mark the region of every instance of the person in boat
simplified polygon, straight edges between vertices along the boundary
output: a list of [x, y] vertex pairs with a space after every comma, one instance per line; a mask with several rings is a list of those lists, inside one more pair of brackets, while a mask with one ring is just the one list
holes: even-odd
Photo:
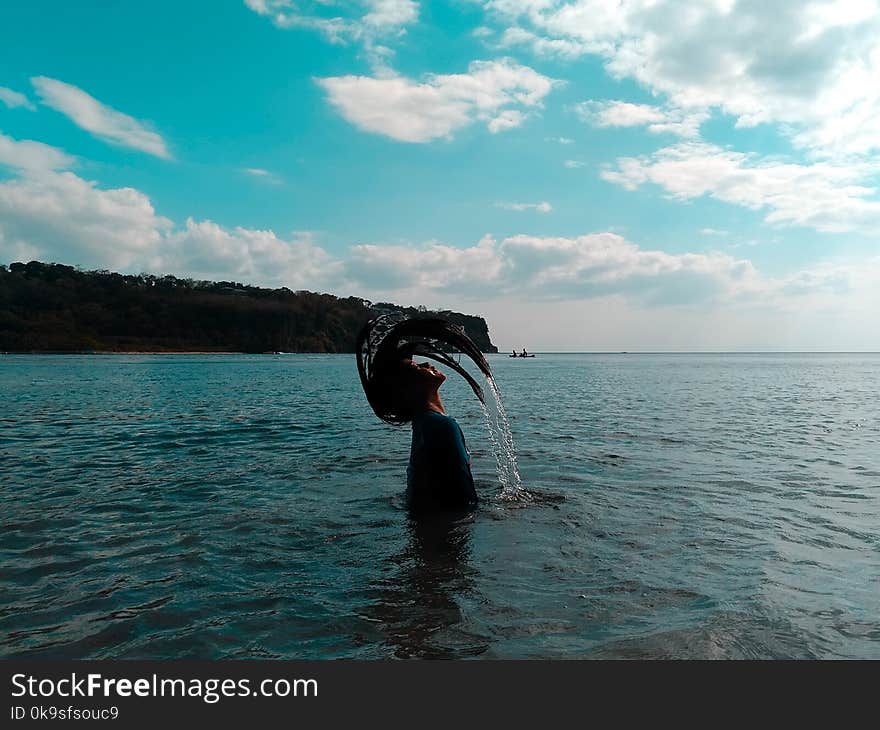
[[517, 357], [517, 353], [515, 349], [513, 350], [512, 351], [512, 357]]
[[528, 356], [527, 350], [524, 347], [522, 351], [521, 357], [525, 357], [524, 358]]
[[[473, 509], [478, 501], [472, 473], [470, 456], [462, 430], [456, 421], [447, 414], [439, 391], [447, 376], [429, 362], [417, 362], [412, 356], [423, 354], [451, 367], [464, 376], [478, 397], [483, 400], [482, 390], [469, 374], [442, 349], [443, 344], [453, 344], [470, 356], [487, 376], [491, 374], [486, 360], [461, 329], [442, 320], [413, 319], [398, 323], [382, 336], [371, 339], [370, 328], [377, 329], [373, 322], [367, 324], [357, 341], [358, 367], [368, 400], [375, 413], [386, 422], [399, 425], [411, 423], [412, 432], [406, 494], [408, 508], [415, 513], [460, 511]], [[433, 339], [413, 340], [419, 335]]]

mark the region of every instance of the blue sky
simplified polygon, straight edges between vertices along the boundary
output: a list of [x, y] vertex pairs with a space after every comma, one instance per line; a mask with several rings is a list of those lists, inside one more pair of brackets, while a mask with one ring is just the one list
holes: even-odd
[[409, 0], [222, 0], [181, 3], [31, 2], [0, 8], [0, 261], [50, 260], [92, 268], [228, 279], [484, 313], [499, 346], [558, 350], [879, 349], [880, 227], [880, 10], [874, 0], [763, 3], [729, 0], [683, 3], [660, 0], [453, 0], [439, 4]]

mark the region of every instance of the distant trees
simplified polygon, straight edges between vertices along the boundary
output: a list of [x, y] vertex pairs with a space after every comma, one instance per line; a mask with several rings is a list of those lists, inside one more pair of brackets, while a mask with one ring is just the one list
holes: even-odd
[[33, 261], [0, 266], [0, 351], [74, 352], [100, 350], [283, 352], [353, 352], [356, 334], [366, 321], [380, 311], [400, 311], [412, 316], [442, 316], [460, 325], [483, 351], [496, 353], [483, 318], [448, 311], [430, 312], [423, 307], [404, 308], [386, 302], [378, 305], [357, 297], [342, 298], [308, 291], [292, 292], [289, 288], [267, 289], [230, 281], [213, 282], [147, 274], [125, 275], [108, 271], [84, 271], [70, 266]]

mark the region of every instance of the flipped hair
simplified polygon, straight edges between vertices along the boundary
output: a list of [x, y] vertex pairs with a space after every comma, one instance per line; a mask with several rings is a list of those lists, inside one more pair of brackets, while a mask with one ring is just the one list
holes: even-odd
[[485, 358], [461, 327], [439, 318], [406, 318], [401, 315], [384, 315], [368, 321], [358, 335], [356, 346], [357, 365], [362, 385], [369, 404], [379, 418], [389, 423], [399, 425], [412, 421], [412, 413], [395, 395], [396, 383], [400, 373], [401, 361], [419, 355], [432, 359], [454, 370], [464, 377], [480, 401], [485, 402], [483, 390], [473, 377], [457, 362], [453, 359], [447, 350], [455, 349], [470, 357], [486, 377], [491, 377], [491, 369]]

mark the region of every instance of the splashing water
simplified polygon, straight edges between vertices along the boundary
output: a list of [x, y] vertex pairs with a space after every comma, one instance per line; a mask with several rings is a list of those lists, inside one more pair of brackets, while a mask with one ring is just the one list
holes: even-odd
[[510, 423], [504, 408], [500, 390], [494, 378], [489, 376], [486, 381], [494, 397], [494, 408], [490, 410], [489, 405], [481, 404], [488, 428], [489, 438], [492, 445], [496, 463], [496, 472], [502, 487], [502, 498], [515, 498], [522, 490], [521, 480], [516, 461], [516, 455]]

